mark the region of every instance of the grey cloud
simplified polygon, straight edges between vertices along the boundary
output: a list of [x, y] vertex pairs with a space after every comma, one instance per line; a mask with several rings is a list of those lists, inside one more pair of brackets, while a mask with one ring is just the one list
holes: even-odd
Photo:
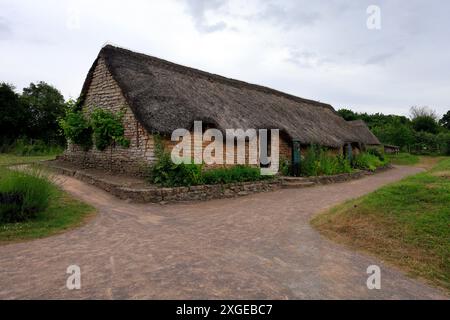
[[398, 48], [392, 51], [378, 54], [372, 56], [368, 58], [365, 62], [366, 65], [375, 65], [384, 64], [402, 52], [403, 48]]
[[227, 1], [215, 0], [187, 0], [185, 1], [189, 13], [192, 17], [194, 21], [196, 29], [201, 32], [205, 33], [209, 33], [223, 30], [227, 28], [227, 25], [223, 20], [212, 24], [207, 23], [205, 15], [208, 10], [216, 10], [223, 6]]
[[12, 31], [8, 23], [5, 18], [1, 17], [0, 18], [0, 40], [4, 40], [11, 37], [12, 35]]
[[307, 25], [311, 25], [320, 19], [320, 15], [318, 12], [305, 9], [307, 7], [301, 6], [296, 6], [292, 7], [287, 4], [283, 5], [278, 3], [270, 3], [264, 7], [263, 11], [254, 16], [252, 20], [262, 20], [268, 21], [278, 26], [285, 28], [289, 28]]
[[297, 48], [289, 48], [289, 56], [286, 61], [294, 64], [302, 68], [312, 68], [320, 66], [326, 63], [332, 62], [332, 60], [328, 58], [323, 57], [316, 53], [311, 51], [305, 50], [301, 50]]

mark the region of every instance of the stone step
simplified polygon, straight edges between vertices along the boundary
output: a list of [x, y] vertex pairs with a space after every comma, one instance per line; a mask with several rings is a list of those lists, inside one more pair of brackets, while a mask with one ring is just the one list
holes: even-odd
[[282, 188], [303, 188], [310, 187], [315, 185], [315, 183], [310, 181], [283, 181], [282, 184]]

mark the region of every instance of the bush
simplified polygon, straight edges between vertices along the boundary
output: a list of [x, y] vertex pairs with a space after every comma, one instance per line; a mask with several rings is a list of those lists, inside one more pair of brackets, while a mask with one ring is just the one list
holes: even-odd
[[95, 145], [97, 149], [102, 151], [112, 144], [112, 143], [116, 143], [124, 147], [129, 147], [130, 141], [124, 137], [124, 132], [125, 130], [122, 123], [122, 120], [124, 113], [115, 114], [107, 110], [95, 108], [91, 115], [91, 124], [93, 132], [94, 140]]
[[366, 152], [377, 157], [382, 161], [385, 161], [385, 157], [384, 153], [379, 150], [375, 148], [370, 148], [369, 150], [368, 148]]
[[348, 173], [352, 171], [351, 166], [349, 162], [344, 156], [340, 155], [334, 155], [330, 154], [324, 149], [314, 145], [311, 145], [307, 150], [305, 155], [302, 159], [300, 164], [301, 176], [306, 176], [333, 175], [343, 173]]
[[155, 154], [158, 160], [150, 167], [149, 180], [152, 183], [167, 187], [184, 186], [189, 186], [203, 184], [216, 184], [262, 180], [271, 177], [260, 175], [260, 168], [242, 165], [238, 165], [225, 168], [216, 168], [208, 170], [203, 170], [203, 165], [188, 163], [175, 164], [172, 160], [170, 154], [166, 152], [159, 136], [154, 136], [155, 142]]
[[354, 156], [352, 162], [353, 167], [358, 169], [374, 171], [377, 168], [385, 165], [388, 163], [386, 160], [382, 160], [378, 157], [372, 154], [365, 152], [359, 154]]
[[279, 163], [279, 171], [282, 176], [289, 176], [291, 173], [291, 161], [286, 158], [282, 157], [281, 156]]
[[241, 182], [254, 181], [266, 179], [270, 178], [270, 176], [261, 175], [259, 168], [242, 165], [237, 165], [235, 166], [220, 168], [211, 169], [203, 172], [203, 179], [204, 183], [209, 184], [223, 184], [237, 182]]
[[50, 178], [41, 171], [35, 169], [26, 172], [22, 172], [6, 170], [0, 180], [0, 223], [7, 223], [25, 221], [33, 218], [48, 207], [49, 201], [53, 188]]
[[59, 124], [63, 131], [64, 135], [66, 139], [77, 145], [81, 146], [85, 151], [89, 150], [93, 146], [92, 137], [92, 129], [88, 121], [82, 111], [73, 107], [67, 110], [64, 118], [59, 119]]
[[149, 178], [152, 183], [161, 185], [165, 187], [184, 186], [198, 185], [202, 183], [202, 166], [194, 164], [184, 164], [186, 163], [177, 164], [173, 163], [169, 153], [164, 153], [159, 156], [156, 162], [150, 169], [150, 176]]

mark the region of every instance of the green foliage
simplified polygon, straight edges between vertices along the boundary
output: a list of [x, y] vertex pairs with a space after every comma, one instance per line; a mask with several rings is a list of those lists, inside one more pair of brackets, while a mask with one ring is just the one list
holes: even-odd
[[156, 162], [150, 167], [149, 176], [149, 180], [153, 183], [166, 187], [183, 186], [188, 186], [201, 184], [203, 182], [202, 177], [202, 165], [181, 163], [177, 164], [172, 161], [170, 153], [166, 152], [162, 141], [158, 135], [154, 135], [155, 154], [157, 158]]
[[378, 156], [371, 154], [367, 152], [363, 152], [354, 156], [352, 160], [352, 165], [353, 167], [358, 169], [374, 171], [377, 168], [385, 165], [389, 162], [387, 160], [383, 160], [378, 157]]
[[440, 127], [438, 124], [435, 112], [431, 109], [426, 107], [413, 107], [411, 110], [411, 116], [412, 120], [403, 116], [377, 114], [357, 113], [347, 109], [338, 110], [338, 112], [344, 119], [349, 120], [362, 119], [383, 144], [398, 145], [403, 151], [426, 155], [433, 154], [450, 154], [450, 143], [448, 137], [450, 127], [449, 123], [450, 119], [450, 111], [439, 121]]
[[412, 126], [415, 131], [420, 132], [425, 132], [429, 133], [434, 134], [438, 133], [439, 129], [439, 128], [438, 124], [434, 118], [430, 116], [425, 115], [423, 116], [419, 116], [413, 119], [412, 122]]
[[164, 150], [164, 147], [160, 137], [156, 135], [154, 136], [155, 148], [155, 154], [158, 160], [150, 167], [149, 178], [150, 182], [167, 187], [184, 186], [190, 186], [204, 184], [219, 184], [260, 180], [269, 178], [266, 176], [261, 176], [259, 168], [241, 165], [233, 166], [226, 168], [218, 168], [207, 170], [203, 170], [203, 165], [188, 163], [175, 164], [172, 160], [170, 154]]
[[444, 114], [442, 118], [439, 120], [439, 124], [448, 130], [450, 130], [450, 110], [445, 114]]
[[107, 110], [99, 108], [95, 108], [91, 115], [91, 124], [93, 132], [94, 141], [95, 145], [98, 150], [104, 150], [109, 146], [116, 143], [121, 146], [125, 147], [129, 147], [129, 140], [124, 137], [124, 128], [122, 122], [122, 120], [124, 113], [115, 114]]
[[422, 131], [418, 132], [415, 132], [415, 139], [414, 143], [410, 147], [411, 153], [426, 155], [430, 155], [439, 153], [439, 145], [438, 136], [428, 132]]
[[302, 159], [300, 165], [300, 169], [301, 175], [306, 176], [333, 175], [343, 173], [348, 173], [352, 171], [351, 165], [347, 159], [342, 155], [333, 155], [328, 152], [324, 149], [315, 145], [311, 145], [307, 150], [306, 153]]
[[445, 155], [450, 156], [450, 132], [441, 132], [437, 137], [439, 148], [440, 153]]
[[9, 145], [0, 146], [0, 150], [1, 152], [19, 156], [34, 156], [55, 155], [59, 154], [63, 152], [62, 146], [55, 144], [47, 144], [41, 140], [30, 140], [26, 138], [20, 138], [16, 140], [16, 141]]
[[[49, 195], [43, 200], [48, 199], [48, 205], [46, 209], [36, 213], [32, 219], [14, 223], [0, 222], [0, 243], [13, 242], [19, 240], [27, 240], [45, 237], [79, 225], [85, 220], [85, 218], [95, 212], [94, 208], [73, 198], [53, 184], [50, 184], [50, 190], [45, 191]], [[0, 185], [3, 185], [3, 179], [7, 177], [11, 174], [11, 170], [4, 167], [7, 166], [27, 163], [31, 163], [42, 160], [48, 160], [54, 158], [51, 156], [16, 156], [8, 154], [0, 154]], [[30, 188], [30, 184], [28, 180], [22, 188]], [[32, 190], [43, 190], [42, 186], [36, 187]], [[53, 180], [43, 173], [44, 179]], [[0, 211], [5, 210], [4, 206], [0, 205]], [[0, 193], [4, 192], [0, 189]]]
[[23, 92], [20, 99], [26, 110], [26, 115], [27, 119], [26, 124], [27, 129], [26, 135], [31, 138], [43, 140], [47, 142], [53, 141], [62, 144], [64, 141], [64, 137], [60, 134], [58, 122], [57, 120], [64, 116], [66, 107], [63, 95], [54, 87], [42, 81], [36, 84], [31, 83], [29, 87], [23, 89]]
[[75, 103], [72, 101], [69, 102], [70, 107], [66, 111], [65, 117], [59, 119], [59, 124], [62, 129], [65, 136], [68, 140], [77, 145], [80, 145], [85, 151], [89, 150], [92, 146], [92, 128], [89, 122], [86, 118], [83, 112], [75, 107]]
[[415, 133], [411, 126], [411, 125], [404, 124], [399, 121], [394, 121], [388, 124], [376, 126], [372, 128], [372, 131], [378, 138], [382, 143], [399, 146], [404, 149], [413, 144], [415, 140]]
[[203, 175], [203, 179], [204, 183], [209, 184], [222, 184], [238, 182], [254, 181], [266, 179], [270, 178], [270, 176], [261, 175], [260, 168], [243, 165], [236, 165], [234, 166], [211, 169], [204, 172]]
[[181, 163], [177, 165], [173, 162], [169, 153], [163, 153], [158, 159], [155, 164], [152, 165], [150, 169], [150, 182], [166, 187], [183, 186], [188, 186], [201, 184], [203, 182], [202, 175], [202, 165]]
[[0, 208], [0, 223], [7, 223], [25, 221], [33, 218], [48, 207], [49, 201], [52, 190], [52, 185], [49, 177], [42, 172], [35, 169], [27, 172], [7, 171], [2, 176], [0, 180], [0, 201], [2, 201]]
[[5, 83], [0, 83], [0, 105], [1, 109], [0, 124], [0, 145], [8, 145], [16, 138], [24, 134], [27, 126], [27, 114], [23, 104], [21, 103], [19, 95], [13, 90], [15, 89], [12, 85]]
[[384, 152], [383, 152], [376, 148], [370, 148], [366, 150], [366, 152], [379, 158], [381, 161], [385, 161], [386, 158]]
[[339, 115], [347, 121], [351, 121], [359, 119], [357, 114], [351, 110], [347, 109], [339, 109], [337, 112]]
[[281, 175], [285, 176], [289, 176], [291, 173], [291, 163], [289, 159], [282, 157], [281, 157], [279, 161], [279, 171]]

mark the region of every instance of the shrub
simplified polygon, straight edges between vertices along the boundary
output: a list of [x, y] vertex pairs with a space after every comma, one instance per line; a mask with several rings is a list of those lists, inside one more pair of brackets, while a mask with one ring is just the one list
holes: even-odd
[[382, 161], [385, 161], [385, 157], [384, 153], [379, 150], [375, 148], [370, 148], [369, 150], [368, 148], [366, 152], [377, 157]]
[[33, 218], [48, 207], [49, 201], [53, 188], [52, 184], [49, 177], [41, 171], [36, 169], [25, 172], [22, 172], [6, 170], [0, 181], [0, 222], [5, 223], [25, 221]]
[[203, 184], [216, 184], [251, 181], [266, 179], [271, 176], [261, 176], [259, 168], [242, 165], [238, 165], [225, 168], [216, 168], [208, 170], [203, 170], [203, 165], [188, 163], [175, 164], [172, 160], [170, 154], [164, 150], [163, 144], [159, 136], [154, 136], [155, 146], [155, 154], [158, 160], [150, 167], [149, 174], [149, 181], [155, 184], [167, 187], [184, 186], [189, 186]]
[[59, 119], [59, 124], [62, 129], [64, 134], [67, 139], [73, 143], [82, 147], [85, 151], [89, 150], [92, 146], [92, 129], [89, 123], [82, 111], [74, 108], [71, 108], [66, 111], [66, 114], [64, 118]]
[[237, 182], [241, 182], [254, 181], [266, 179], [270, 178], [270, 176], [261, 175], [260, 168], [243, 165], [237, 165], [235, 166], [211, 169], [203, 172], [203, 179], [204, 183], [209, 184], [223, 184]]
[[151, 182], [157, 184], [167, 187], [182, 186], [188, 186], [200, 184], [202, 183], [202, 166], [194, 164], [187, 164], [183, 163], [177, 164], [173, 163], [171, 159], [170, 154], [166, 153], [159, 157], [155, 164], [151, 166], [150, 173], [150, 178], [149, 176]]
[[190, 163], [189, 164], [183, 163], [177, 164], [173, 162], [169, 153], [165, 151], [161, 139], [158, 135], [154, 135], [155, 154], [158, 160], [150, 167], [149, 174], [149, 181], [155, 184], [158, 184], [167, 187], [197, 185], [203, 183], [202, 172], [202, 165]]
[[286, 176], [290, 175], [291, 173], [291, 162], [287, 158], [281, 157], [279, 163], [279, 171], [281, 175]]
[[307, 150], [304, 157], [302, 159], [300, 164], [301, 166], [301, 175], [306, 176], [333, 175], [343, 173], [348, 173], [352, 171], [351, 166], [349, 162], [344, 156], [340, 155], [334, 155], [330, 154], [324, 149], [314, 145], [311, 145]]
[[377, 168], [387, 164], [387, 161], [380, 160], [377, 156], [371, 154], [366, 152], [363, 152], [353, 157], [352, 164], [354, 168], [373, 171]]
[[122, 119], [124, 114], [123, 112], [115, 114], [105, 109], [95, 108], [91, 115], [91, 123], [95, 145], [97, 149], [102, 151], [112, 144], [116, 143], [124, 147], [129, 147], [129, 140], [124, 137], [124, 128], [122, 123]]

